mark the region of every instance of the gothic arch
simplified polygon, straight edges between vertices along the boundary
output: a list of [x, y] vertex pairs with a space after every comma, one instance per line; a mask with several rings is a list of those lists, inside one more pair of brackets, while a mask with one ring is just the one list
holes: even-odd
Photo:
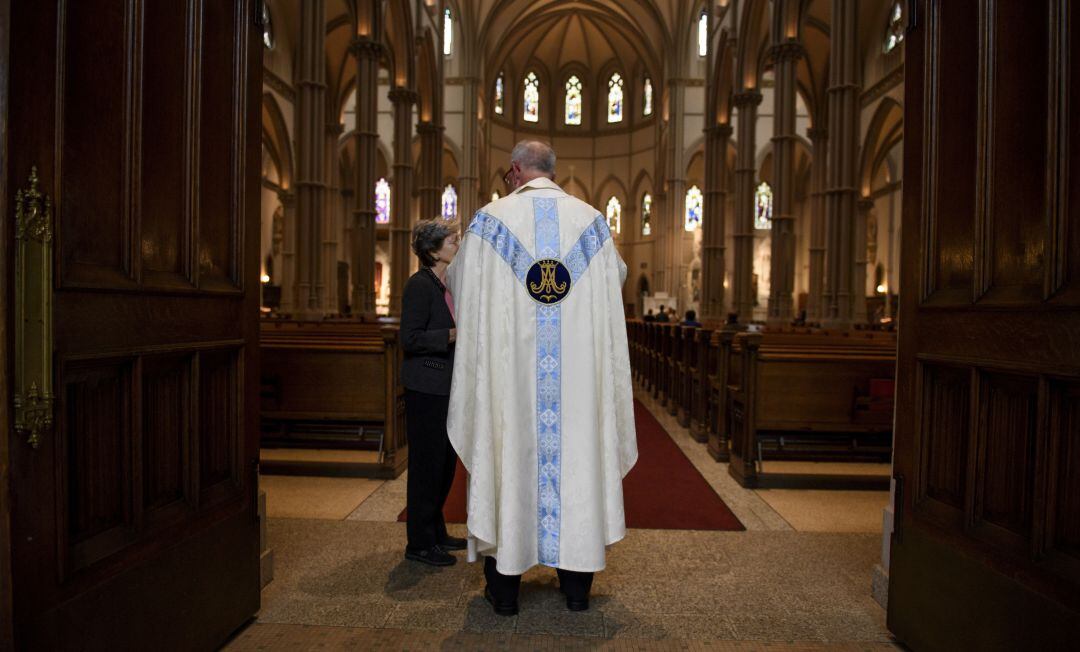
[[391, 87], [413, 88], [415, 81], [415, 66], [413, 26], [412, 14], [410, 9], [408, 0], [389, 0], [386, 7], [386, 38], [388, 46], [386, 50], [392, 80]]
[[863, 145], [860, 159], [859, 176], [860, 189], [863, 196], [869, 196], [875, 172], [885, 160], [894, 146], [903, 139], [903, 107], [894, 99], [887, 97], [882, 99], [871, 119]]
[[264, 139], [269, 139], [270, 151], [276, 154], [281, 186], [285, 190], [291, 187], [294, 173], [291, 139], [279, 105], [272, 93], [263, 93], [262, 112], [262, 124]]
[[598, 190], [593, 202], [593, 206], [604, 212], [607, 202], [612, 195], [618, 198], [625, 210], [631, 200], [626, 188], [622, 181], [616, 175], [609, 175], [604, 181], [597, 186]]
[[743, 9], [742, 19], [739, 29], [738, 50], [736, 58], [736, 78], [737, 88], [745, 90], [758, 88], [762, 71], [761, 54], [768, 39], [768, 20], [769, 0], [748, 0]]
[[442, 89], [438, 83], [439, 73], [436, 56], [434, 38], [430, 29], [425, 29], [417, 53], [417, 82], [416, 89], [418, 93], [418, 121], [427, 122], [441, 123], [442, 107], [441, 97]]

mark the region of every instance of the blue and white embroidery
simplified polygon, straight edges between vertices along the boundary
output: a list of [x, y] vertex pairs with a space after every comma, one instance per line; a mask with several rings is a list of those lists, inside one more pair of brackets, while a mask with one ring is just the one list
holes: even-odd
[[572, 281], [576, 282], [587, 269], [592, 259], [596, 255], [611, 236], [609, 227], [606, 220], [602, 215], [598, 217], [585, 229], [565, 257], [564, 262], [570, 272]]
[[499, 220], [490, 214], [478, 212], [469, 227], [469, 232], [477, 235], [491, 244], [495, 250], [511, 268], [520, 281], [524, 282], [527, 273], [534, 263], [533, 259], [513, 233]]

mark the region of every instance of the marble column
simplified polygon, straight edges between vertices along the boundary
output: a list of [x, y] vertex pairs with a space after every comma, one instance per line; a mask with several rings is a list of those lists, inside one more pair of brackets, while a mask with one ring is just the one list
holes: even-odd
[[352, 279], [351, 305], [353, 314], [374, 316], [376, 308], [375, 265], [376, 244], [375, 199], [376, 168], [378, 133], [377, 120], [378, 68], [383, 46], [369, 37], [358, 37], [351, 42], [351, 51], [356, 60], [356, 116], [355, 143], [356, 159], [353, 183], [355, 193], [352, 215], [352, 236], [349, 243], [350, 274]]
[[809, 276], [807, 310], [808, 321], [819, 322], [823, 316], [823, 295], [825, 252], [825, 196], [824, 191], [826, 175], [827, 151], [827, 129], [812, 127], [806, 132], [812, 146], [812, 157], [810, 183], [811, 218], [809, 256]]
[[854, 249], [852, 275], [852, 323], [867, 323], [867, 292], [868, 258], [867, 225], [868, 218], [874, 206], [874, 201], [867, 197], [861, 197], [857, 203], [856, 217], [853, 232]]
[[296, 289], [296, 258], [297, 244], [296, 193], [287, 191], [280, 191], [278, 195], [283, 207], [283, 233], [280, 271], [274, 272], [280, 277], [278, 283], [281, 289], [281, 301], [280, 312], [291, 313], [296, 309], [297, 302]]
[[320, 277], [320, 226], [325, 217], [325, 141], [326, 106], [325, 57], [325, 1], [306, 0], [300, 4], [301, 17], [300, 42], [297, 60], [297, 84], [298, 94], [296, 118], [297, 166], [297, 214], [296, 301], [294, 309], [299, 318], [318, 318], [322, 312], [318, 285]]
[[458, 181], [459, 216], [462, 230], [466, 229], [474, 214], [479, 208], [487, 203], [487, 198], [480, 197], [480, 185], [478, 167], [478, 145], [479, 97], [480, 80], [475, 77], [468, 77], [463, 80], [463, 99], [462, 150]]
[[774, 134], [772, 138], [773, 182], [773, 205], [768, 316], [770, 322], [785, 323], [792, 319], [795, 270], [796, 239], [794, 226], [795, 214], [794, 188], [795, 184], [796, 102], [796, 66], [803, 53], [802, 45], [793, 39], [772, 46], [774, 65]]
[[337, 271], [339, 258], [339, 246], [342, 233], [344, 217], [344, 202], [340, 192], [340, 169], [338, 147], [344, 128], [342, 123], [335, 122], [325, 125], [325, 157], [326, 185], [324, 217], [320, 225], [320, 274], [317, 286], [320, 300], [320, 310], [326, 314], [335, 314], [339, 312]]
[[420, 139], [420, 155], [418, 177], [418, 195], [420, 211], [420, 219], [432, 219], [441, 215], [442, 177], [442, 148], [444, 127], [433, 122], [421, 122], [415, 127]]
[[832, 27], [828, 96], [829, 134], [828, 149], [828, 174], [826, 196], [826, 278], [824, 294], [825, 306], [824, 323], [834, 327], [851, 325], [854, 315], [853, 259], [857, 193], [857, 160], [859, 129], [859, 104], [857, 22], [857, 0], [832, 0]]
[[682, 288], [685, 281], [686, 263], [683, 250], [684, 218], [686, 199], [686, 167], [683, 154], [685, 119], [685, 99], [686, 83], [682, 80], [674, 80], [669, 85], [668, 151], [666, 152], [668, 172], [665, 207], [661, 246], [664, 282], [658, 289], [668, 292], [680, 311], [684, 309]]
[[393, 107], [394, 125], [393, 145], [394, 149], [393, 180], [391, 193], [390, 274], [390, 313], [397, 316], [401, 314], [402, 300], [404, 285], [408, 278], [412, 260], [411, 239], [413, 188], [412, 140], [413, 134], [413, 106], [418, 98], [416, 92], [402, 87], [395, 87], [388, 95]]
[[733, 98], [736, 110], [738, 135], [734, 195], [735, 227], [733, 236], [734, 244], [734, 295], [733, 308], [738, 314], [739, 321], [745, 323], [752, 319], [754, 299], [752, 282], [753, 266], [756, 165], [756, 129], [757, 109], [763, 99], [761, 94], [756, 88], [737, 93]]
[[703, 236], [701, 321], [720, 321], [724, 320], [724, 279], [726, 267], [725, 227], [726, 223], [727, 183], [728, 172], [727, 163], [727, 151], [732, 130], [730, 124], [720, 124], [706, 130], [706, 175], [704, 195], [704, 229]]

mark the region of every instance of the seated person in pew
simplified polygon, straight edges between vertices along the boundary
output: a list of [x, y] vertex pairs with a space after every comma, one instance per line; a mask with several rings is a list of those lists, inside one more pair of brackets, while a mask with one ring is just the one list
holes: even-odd
[[457, 225], [441, 220], [420, 221], [413, 230], [412, 249], [421, 262], [419, 271], [408, 280], [404, 289], [400, 334], [404, 357], [401, 376], [405, 391], [406, 429], [409, 446], [407, 496], [407, 537], [405, 558], [436, 566], [452, 566], [457, 560], [448, 551], [466, 549], [466, 540], [449, 536], [443, 516], [443, 507], [451, 488], [458, 458], [450, 442], [446, 428], [456, 335], [453, 299], [444, 282], [447, 267], [458, 251]]

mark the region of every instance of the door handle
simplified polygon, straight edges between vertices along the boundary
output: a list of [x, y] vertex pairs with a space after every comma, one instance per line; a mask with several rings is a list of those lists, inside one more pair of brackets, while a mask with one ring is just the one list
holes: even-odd
[[32, 448], [37, 449], [45, 436], [52, 431], [54, 402], [52, 370], [53, 344], [52, 292], [53, 286], [53, 228], [51, 199], [39, 191], [36, 166], [31, 168], [28, 187], [17, 191], [15, 201], [16, 250], [15, 255], [15, 385], [14, 400], [16, 432], [25, 437]]

